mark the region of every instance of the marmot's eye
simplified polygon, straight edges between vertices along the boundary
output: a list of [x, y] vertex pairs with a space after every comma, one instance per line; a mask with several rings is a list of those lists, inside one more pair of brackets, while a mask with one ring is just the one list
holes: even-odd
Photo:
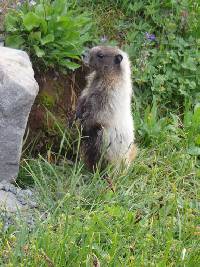
[[98, 56], [97, 57], [101, 58], [101, 59], [105, 56], [101, 53], [100, 53], [96, 55]]

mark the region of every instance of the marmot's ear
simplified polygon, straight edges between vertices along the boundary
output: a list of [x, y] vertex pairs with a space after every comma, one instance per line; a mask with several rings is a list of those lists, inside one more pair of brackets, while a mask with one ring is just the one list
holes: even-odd
[[115, 61], [114, 59], [115, 63], [116, 64], [120, 64], [123, 59], [123, 56], [120, 54], [119, 54], [115, 56]]

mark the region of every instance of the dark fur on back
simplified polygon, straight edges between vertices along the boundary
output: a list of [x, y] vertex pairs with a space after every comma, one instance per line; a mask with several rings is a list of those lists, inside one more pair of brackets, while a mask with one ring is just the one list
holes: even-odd
[[103, 98], [105, 98], [105, 94], [102, 94], [102, 92], [94, 91], [90, 96], [89, 100], [85, 97], [81, 98], [78, 102], [76, 114], [76, 118], [79, 119], [82, 127], [82, 136], [83, 136], [82, 140], [81, 151], [84, 157], [86, 164], [90, 170], [94, 170], [97, 166], [101, 169], [106, 163], [101, 160], [103, 152], [103, 129], [102, 125], [95, 123], [88, 124], [88, 121], [91, 122], [97, 109], [98, 111], [104, 108], [103, 102], [104, 104], [105, 102]]
[[[96, 125], [87, 130], [83, 128], [83, 133], [82, 148], [81, 148], [86, 164], [90, 170], [93, 170], [97, 168], [97, 167], [101, 168], [103, 163], [101, 161], [102, 150], [103, 136], [103, 130], [101, 126], [100, 125]], [[98, 162], [98, 167], [97, 165]]]

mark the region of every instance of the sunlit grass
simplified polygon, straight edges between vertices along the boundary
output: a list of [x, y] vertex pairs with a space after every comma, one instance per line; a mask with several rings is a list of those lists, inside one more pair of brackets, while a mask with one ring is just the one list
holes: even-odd
[[[75, 166], [69, 165], [67, 161], [63, 161], [57, 166], [41, 157], [36, 160], [27, 160], [23, 167], [23, 176], [27, 175], [33, 179], [38, 196], [39, 207], [40, 212], [36, 218], [36, 227], [29, 232], [25, 223], [11, 228], [6, 234], [0, 233], [3, 238], [0, 244], [1, 250], [1, 262], [10, 266], [18, 266], [21, 262], [21, 266], [92, 266], [94, 260], [105, 266], [196, 266], [200, 260], [199, 241], [200, 234], [199, 199], [199, 180], [200, 176], [198, 172], [199, 164], [197, 158], [188, 154], [186, 142], [182, 138], [177, 144], [167, 134], [164, 142], [152, 144], [148, 147], [139, 149], [139, 155], [127, 174], [118, 174], [112, 175], [115, 192], [111, 191], [106, 182], [98, 173], [92, 174], [87, 172], [79, 160]], [[40, 215], [46, 213], [46, 219]]]

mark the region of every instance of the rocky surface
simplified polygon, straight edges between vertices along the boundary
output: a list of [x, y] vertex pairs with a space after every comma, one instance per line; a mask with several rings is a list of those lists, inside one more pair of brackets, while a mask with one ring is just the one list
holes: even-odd
[[5, 180], [10, 181], [16, 178], [18, 172], [20, 157], [21, 155], [23, 138], [26, 127], [29, 114], [33, 103], [38, 92], [38, 85], [34, 78], [34, 74], [31, 63], [28, 56], [25, 52], [18, 50], [2, 47], [0, 47], [0, 96], [1, 94], [0, 103], [0, 181]]
[[9, 212], [15, 212], [35, 208], [37, 207], [37, 204], [34, 199], [33, 194], [34, 196], [33, 191], [29, 190], [31, 189], [24, 190], [15, 186], [12, 184], [5, 182], [7, 181], [2, 181], [0, 184], [0, 208], [1, 210], [5, 210]]
[[21, 220], [23, 217], [23, 222], [27, 224], [30, 227], [34, 226], [34, 219], [36, 211], [38, 206], [35, 195], [33, 190], [28, 189], [24, 190], [20, 188], [15, 186], [12, 184], [5, 181], [0, 182], [0, 222], [3, 222], [4, 227], [4, 231], [5, 230], [10, 226], [16, 223], [16, 220]]

